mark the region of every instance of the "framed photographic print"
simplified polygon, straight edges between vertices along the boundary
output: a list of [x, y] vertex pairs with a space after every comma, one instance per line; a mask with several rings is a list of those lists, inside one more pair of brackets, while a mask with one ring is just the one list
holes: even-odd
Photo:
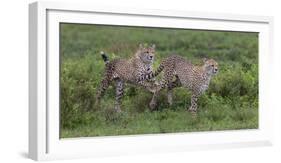
[[29, 12], [29, 157], [35, 160], [42, 160], [105, 156], [138, 153], [165, 152], [195, 149], [220, 148], [267, 145], [272, 144], [272, 124], [273, 112], [270, 100], [270, 71], [272, 67], [272, 28], [273, 18], [264, 16], [253, 16], [177, 11], [168, 11], [145, 9], [120, 8], [82, 4], [43, 2], [30, 3]]

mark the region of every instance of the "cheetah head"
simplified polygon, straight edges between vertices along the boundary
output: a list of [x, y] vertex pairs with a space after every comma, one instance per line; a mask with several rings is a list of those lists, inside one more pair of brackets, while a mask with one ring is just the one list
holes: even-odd
[[207, 73], [207, 74], [212, 75], [213, 75], [217, 74], [218, 70], [218, 63], [213, 59], [208, 59], [204, 58], [203, 60], [204, 64], [204, 66], [203, 66], [205, 70]]
[[151, 45], [152, 46], [144, 47], [141, 43], [139, 46], [138, 52], [137, 54], [140, 59], [146, 64], [150, 64], [153, 63], [155, 54], [155, 44]]

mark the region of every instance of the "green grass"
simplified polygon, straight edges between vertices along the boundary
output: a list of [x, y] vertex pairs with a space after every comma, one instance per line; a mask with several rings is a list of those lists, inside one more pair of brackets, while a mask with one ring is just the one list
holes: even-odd
[[[258, 33], [253, 33], [209, 31], [129, 27], [118, 27], [94, 25], [61, 24], [61, 72], [60, 77], [61, 95], [60, 118], [62, 138], [73, 137], [100, 136], [182, 132], [245, 129], [258, 128]], [[156, 55], [155, 68], [159, 65], [162, 59], [173, 53], [181, 55], [195, 64], [200, 64], [203, 57], [215, 59], [219, 64], [219, 73], [213, 78], [207, 91], [199, 100], [199, 111], [196, 119], [186, 111], [190, 104], [190, 92], [183, 88], [177, 88], [174, 92], [174, 103], [171, 107], [167, 104], [165, 89], [160, 94], [157, 111], [150, 112], [147, 105], [153, 95], [140, 88], [130, 85], [126, 85], [125, 94], [122, 100], [122, 113], [118, 114], [113, 111], [115, 95], [114, 87], [110, 87], [101, 101], [101, 109], [94, 108], [95, 93], [101, 80], [104, 69], [104, 64], [99, 54], [101, 50], [109, 54], [110, 60], [117, 58], [128, 58], [133, 55], [137, 48], [139, 43], [156, 43]]]

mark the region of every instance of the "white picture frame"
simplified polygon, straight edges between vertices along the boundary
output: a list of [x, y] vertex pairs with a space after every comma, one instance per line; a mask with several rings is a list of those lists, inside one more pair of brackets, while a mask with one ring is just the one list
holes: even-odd
[[[105, 6], [96, 6], [95, 4], [46, 2], [36, 2], [29, 5], [29, 158], [36, 160], [46, 160], [119, 155], [138, 153], [164, 152], [189, 150], [253, 146], [270, 145], [274, 142], [272, 138], [273, 132], [273, 108], [268, 87], [271, 83], [271, 76], [269, 72], [273, 67], [272, 49], [273, 31], [273, 18], [265, 16], [253, 16], [196, 12], [152, 10], [148, 9], [125, 8]], [[246, 31], [259, 32], [259, 128], [248, 130], [202, 132], [190, 133], [160, 134], [155, 134], [128, 136], [115, 136], [86, 138], [64, 139], [59, 139], [59, 111], [58, 107], [59, 101], [58, 85], [59, 75], [59, 32], [58, 23], [61, 22], [125, 25], [198, 29], [211, 30]]]

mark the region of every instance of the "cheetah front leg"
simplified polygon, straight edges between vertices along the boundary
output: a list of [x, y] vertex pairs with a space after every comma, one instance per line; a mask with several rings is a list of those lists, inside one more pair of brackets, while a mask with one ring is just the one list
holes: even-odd
[[158, 86], [156, 82], [150, 82], [142, 81], [138, 81], [137, 84], [141, 86], [145, 89], [152, 93], [155, 93], [157, 90]]
[[196, 94], [192, 93], [191, 100], [191, 105], [189, 109], [188, 108], [189, 113], [190, 111], [191, 113], [196, 115], [197, 111], [197, 105], [198, 97], [200, 97]]
[[115, 104], [114, 108], [116, 112], [121, 112], [121, 106], [120, 108], [121, 102], [121, 100], [123, 96], [124, 92], [124, 83], [121, 79], [117, 79], [116, 82], [116, 97]]
[[173, 93], [173, 89], [177, 87], [180, 87], [182, 85], [178, 77], [176, 75], [176, 80], [171, 83], [168, 84], [167, 95], [168, 104], [171, 106], [173, 103], [173, 96], [172, 98]]
[[158, 91], [154, 93], [152, 98], [149, 104], [149, 106], [150, 110], [154, 110], [156, 108], [157, 102], [157, 97], [159, 96], [160, 92], [161, 91]]
[[168, 103], [171, 107], [173, 103], [173, 96], [172, 98], [173, 94], [173, 89], [168, 86], [167, 95], [167, 96]]
[[[164, 72], [164, 77], [160, 84], [161, 85], [156, 86], [156, 91], [153, 96], [151, 100], [149, 105], [151, 110], [154, 110], [156, 108], [157, 102], [157, 97], [158, 97], [160, 93], [160, 89], [161, 90], [165, 88], [170, 85], [170, 88], [173, 89], [172, 84], [173, 86], [172, 78], [173, 80], [173, 73], [172, 75], [171, 71], [168, 71]], [[168, 90], [168, 95], [169, 93], [171, 98], [172, 94], [171, 89], [170, 92]]]

